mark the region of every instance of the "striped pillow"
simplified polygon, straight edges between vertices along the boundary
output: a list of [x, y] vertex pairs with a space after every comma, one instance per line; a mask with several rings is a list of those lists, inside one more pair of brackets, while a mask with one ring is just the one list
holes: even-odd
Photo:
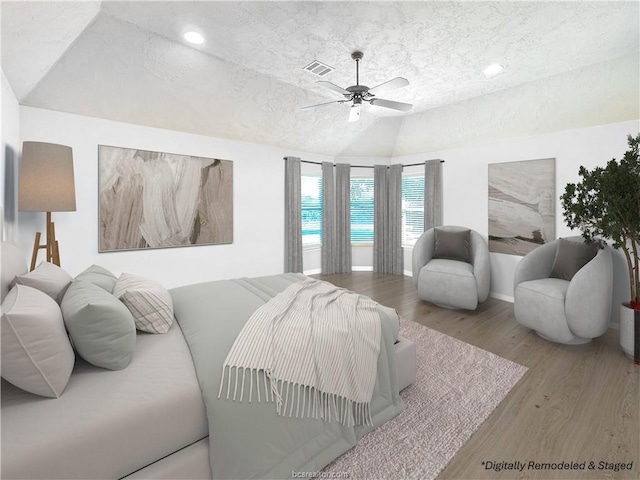
[[164, 333], [168, 332], [173, 322], [173, 308], [172, 299], [168, 291], [157, 282], [131, 274], [123, 273], [116, 282], [113, 291], [113, 295], [122, 301], [133, 315], [136, 327], [138, 330], [150, 333]]

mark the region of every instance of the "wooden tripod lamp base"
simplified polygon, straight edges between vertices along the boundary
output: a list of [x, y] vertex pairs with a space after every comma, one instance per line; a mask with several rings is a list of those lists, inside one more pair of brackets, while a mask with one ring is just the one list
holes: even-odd
[[33, 141], [24, 141], [22, 151], [22, 159], [20, 163], [19, 206], [19, 211], [30, 212], [46, 212], [46, 244], [40, 245], [41, 233], [36, 234], [32, 255], [31, 270], [35, 269], [38, 252], [41, 248], [46, 250], [46, 261], [60, 266], [60, 260], [58, 246], [55, 236], [55, 227], [51, 220], [51, 212], [63, 212], [76, 211], [75, 187], [73, 169], [73, 155], [72, 148], [68, 146], [50, 143]]
[[33, 250], [30, 271], [35, 270], [38, 251], [41, 249], [46, 249], [46, 261], [54, 264], [60, 267], [60, 260], [58, 243], [55, 237], [55, 226], [51, 219], [51, 212], [46, 212], [46, 244], [40, 244], [41, 236], [41, 232], [36, 233]]

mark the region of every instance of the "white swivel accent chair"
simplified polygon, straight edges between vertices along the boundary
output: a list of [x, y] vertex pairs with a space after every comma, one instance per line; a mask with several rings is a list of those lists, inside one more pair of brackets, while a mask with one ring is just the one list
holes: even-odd
[[611, 248], [597, 249], [597, 246], [585, 244], [581, 236], [562, 238], [538, 247], [523, 258], [517, 266], [514, 277], [514, 312], [516, 321], [524, 326], [535, 330], [538, 335], [550, 341], [566, 344], [584, 344], [603, 334], [607, 330], [611, 314], [612, 301], [613, 267]]
[[474, 230], [457, 226], [443, 226], [427, 230], [416, 242], [413, 251], [412, 267], [413, 281], [418, 291], [418, 297], [442, 307], [475, 310], [479, 304], [487, 299], [490, 287], [490, 267], [488, 246], [483, 237]]

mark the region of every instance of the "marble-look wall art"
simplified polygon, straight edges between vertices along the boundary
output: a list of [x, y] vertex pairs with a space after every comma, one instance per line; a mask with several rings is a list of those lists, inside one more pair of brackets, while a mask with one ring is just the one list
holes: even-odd
[[541, 245], [555, 239], [555, 158], [490, 164], [488, 165], [488, 215], [489, 251], [515, 255], [524, 255]]
[[213, 244], [233, 243], [233, 161], [99, 145], [99, 252]]

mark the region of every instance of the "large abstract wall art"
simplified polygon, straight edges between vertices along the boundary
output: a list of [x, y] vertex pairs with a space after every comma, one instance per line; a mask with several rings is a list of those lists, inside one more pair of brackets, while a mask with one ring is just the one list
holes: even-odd
[[489, 251], [515, 255], [524, 255], [540, 245], [555, 239], [555, 159], [546, 159], [489, 164], [488, 181]]
[[100, 145], [99, 153], [99, 252], [184, 246], [233, 243], [233, 161], [107, 146]]

